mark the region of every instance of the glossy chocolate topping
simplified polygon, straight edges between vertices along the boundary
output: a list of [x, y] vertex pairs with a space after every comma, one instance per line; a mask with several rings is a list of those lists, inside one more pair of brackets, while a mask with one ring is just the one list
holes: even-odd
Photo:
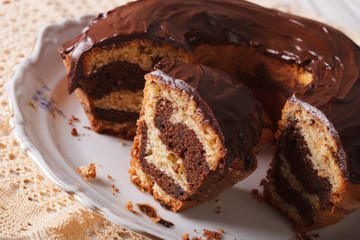
[[229, 165], [235, 157], [239, 157], [245, 162], [244, 166], [246, 170], [251, 170], [254, 165], [254, 160], [252, 156], [253, 147], [257, 145], [261, 135], [263, 126], [261, 105], [252, 95], [249, 89], [234, 79], [227, 73], [202, 65], [194, 65], [168, 59], [165, 59], [155, 66], [155, 70], [148, 74], [155, 76], [160, 77], [159, 83], [171, 88], [178, 89], [190, 95], [197, 102], [197, 107], [205, 116], [204, 121], [214, 128], [225, 146], [226, 150], [226, 161]]
[[295, 63], [303, 67], [313, 75], [313, 83], [297, 91], [295, 97], [319, 109], [332, 124], [329, 128], [334, 127], [341, 139], [340, 148], [344, 148], [345, 154], [339, 159], [346, 179], [360, 183], [360, 78], [359, 74], [360, 64], [360, 48], [340, 32], [329, 26], [318, 22], [258, 6], [244, 1], [234, 0], [166, 0], [147, 0], [127, 4], [104, 14], [100, 14], [88, 28], [78, 38], [63, 45], [62, 54], [71, 54], [72, 62], [70, 77], [71, 92], [77, 87], [77, 75], [81, 73], [77, 65], [82, 54], [93, 47], [117, 44], [121, 44], [125, 41], [138, 38], [152, 40], [159, 43], [164, 42], [183, 48], [192, 50], [197, 46], [205, 43], [211, 45], [224, 44], [245, 45], [253, 47], [265, 54], [289, 63]]

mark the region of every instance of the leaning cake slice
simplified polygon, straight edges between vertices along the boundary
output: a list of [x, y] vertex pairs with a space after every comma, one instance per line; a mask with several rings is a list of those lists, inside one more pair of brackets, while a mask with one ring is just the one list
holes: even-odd
[[266, 179], [262, 181], [265, 197], [268, 202], [277, 208], [292, 221], [295, 231], [300, 232], [309, 231], [334, 224], [359, 207], [358, 200], [359, 193], [354, 184], [346, 180], [346, 170], [345, 153], [340, 142], [340, 138], [333, 125], [329, 122], [324, 114], [314, 107], [302, 101], [294, 95], [288, 99], [283, 111], [282, 118], [279, 124], [277, 144], [273, 160]]
[[165, 59], [156, 65], [153, 71], [145, 76], [146, 81], [143, 104], [138, 124], [137, 132], [132, 150], [131, 168], [129, 170], [131, 180], [140, 190], [149, 192], [165, 207], [175, 211], [181, 211], [199, 204], [214, 197], [249, 175], [257, 166], [254, 150], [259, 141], [263, 129], [262, 108], [245, 86], [235, 81], [226, 73], [205, 66], [188, 64], [173, 60]]

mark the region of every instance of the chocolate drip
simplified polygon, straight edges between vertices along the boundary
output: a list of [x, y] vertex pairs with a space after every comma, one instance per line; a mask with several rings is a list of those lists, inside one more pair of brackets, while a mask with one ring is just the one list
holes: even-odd
[[78, 79], [82, 72], [81, 61], [82, 54], [94, 47], [102, 47], [108, 45], [120, 45], [127, 41], [135, 39], [145, 39], [158, 43], [168, 43], [185, 49], [192, 50], [201, 44], [218, 45], [228, 44], [237, 45], [245, 45], [255, 48], [260, 52], [285, 62], [297, 64], [313, 74], [313, 83], [295, 91], [297, 98], [315, 107], [326, 116], [338, 134], [341, 140], [340, 149], [344, 148], [345, 154], [338, 159], [346, 178], [354, 182], [360, 183], [360, 76], [360, 48], [342, 33], [327, 25], [311, 20], [287, 14], [271, 9], [264, 8], [246, 1], [192, 0], [149, 0], [129, 3], [104, 14], [100, 14], [78, 38], [63, 45], [60, 50], [62, 55], [71, 53], [72, 62], [69, 77], [71, 91], [76, 88]]

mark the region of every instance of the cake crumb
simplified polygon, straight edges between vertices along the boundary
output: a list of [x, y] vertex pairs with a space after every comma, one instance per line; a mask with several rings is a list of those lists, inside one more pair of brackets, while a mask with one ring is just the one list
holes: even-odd
[[[203, 229], [203, 234], [202, 237], [195, 237], [192, 237], [191, 240], [202, 240], [202, 238], [203, 237], [207, 238], [205, 239], [208, 240], [221, 240], [223, 238], [224, 230], [221, 228], [219, 228], [219, 231], [212, 231], [205, 229]], [[190, 240], [189, 235], [189, 233], [187, 233], [181, 236], [183, 240]], [[197, 230], [195, 229], [192, 231], [197, 232]]]
[[157, 216], [156, 218], [151, 218], [152, 221], [158, 224], [160, 224], [168, 228], [172, 227], [173, 226], [175, 225], [173, 223], [162, 218]]
[[80, 120], [76, 117], [73, 115], [72, 114], [71, 119], [74, 121], [79, 122]]
[[92, 130], [91, 127], [87, 126], [83, 126], [83, 128], [90, 130]]
[[128, 211], [129, 211], [137, 215], [139, 214], [134, 210], [132, 202], [129, 200], [128, 201], [126, 205], [125, 205]]
[[115, 194], [119, 192], [119, 188], [118, 190], [114, 184], [111, 185], [111, 186], [113, 190], [112, 195], [115, 196]]
[[95, 178], [96, 176], [96, 167], [94, 163], [90, 163], [90, 165], [88, 166], [81, 166], [75, 170], [80, 175], [86, 180], [90, 180]]
[[120, 146], [125, 146], [126, 145], [124, 141], [122, 140], [120, 140], [119, 143]]
[[73, 125], [73, 123], [74, 121], [79, 122], [79, 119], [75, 117], [74, 116], [73, 114], [72, 116], [69, 120], [68, 118], [68, 123], [69, 125]]
[[112, 180], [113, 179], [111, 175], [108, 174], [107, 177], [108, 179]]
[[147, 204], [137, 204], [138, 207], [141, 212], [146, 215], [154, 222], [158, 224], [160, 224], [168, 228], [169, 228], [175, 225], [173, 223], [162, 218], [157, 215], [157, 211], [151, 206]]
[[184, 233], [186, 234], [181, 235], [181, 238], [184, 240], [190, 240], [189, 235], [189, 233]]
[[253, 197], [260, 203], [263, 204], [265, 201], [264, 196], [263, 196], [259, 193], [258, 189], [253, 189], [251, 192]]
[[78, 133], [76, 128], [72, 128], [71, 133], [72, 136], [78, 136]]
[[221, 240], [223, 235], [221, 232], [212, 231], [205, 229], [203, 229], [204, 233], [203, 234], [204, 237], [206, 237], [206, 240]]

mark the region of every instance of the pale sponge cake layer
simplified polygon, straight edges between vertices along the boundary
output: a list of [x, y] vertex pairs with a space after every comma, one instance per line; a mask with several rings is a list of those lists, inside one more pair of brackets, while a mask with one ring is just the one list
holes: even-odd
[[[131, 139], [135, 136], [136, 130], [136, 121], [140, 112], [143, 96], [144, 81], [143, 77], [146, 72], [150, 71], [154, 64], [165, 57], [179, 59], [185, 62], [191, 62], [193, 56], [190, 52], [165, 43], [161, 43], [148, 40], [140, 40], [136, 39], [117, 46], [93, 48], [85, 53], [81, 58], [82, 73], [80, 75], [79, 85], [76, 89], [77, 95], [84, 108], [94, 131], [122, 137], [127, 139]], [[64, 59], [64, 63], [69, 72], [71, 58], [68, 54]], [[100, 118], [107, 115], [106, 119]]]
[[[168, 44], [156, 43], [152, 41], [146, 40], [134, 40], [125, 43], [120, 46], [116, 47], [108, 48], [95, 48], [84, 56], [83, 66], [84, 75], [89, 75], [97, 71], [103, 66], [113, 62], [125, 61], [130, 63], [137, 64], [141, 69], [146, 71], [150, 71], [151, 67], [158, 61], [165, 57], [169, 58], [180, 59], [186, 62], [191, 62], [192, 54], [185, 50], [177, 48]], [[154, 60], [156, 61], [154, 64]]]
[[119, 90], [121, 91], [116, 91], [109, 94], [99, 99], [94, 100], [93, 103], [95, 107], [103, 109], [112, 109], [121, 111], [136, 112], [140, 113], [142, 100], [143, 100], [143, 90], [140, 90], [135, 92], [127, 90]]
[[[95, 132], [109, 134], [109, 135], [120, 136], [127, 139], [132, 139], [136, 131], [135, 119], [137, 119], [139, 115], [135, 107], [131, 108], [131, 104], [129, 104], [130, 108], [129, 107], [125, 108], [120, 105], [117, 109], [107, 105], [105, 101], [100, 102], [100, 104], [95, 104], [95, 100], [88, 98], [86, 94], [82, 89], [78, 88], [75, 92], [89, 120], [91, 127]], [[118, 121], [113, 120], [117, 111], [119, 111], [121, 116]], [[139, 94], [131, 93], [128, 97], [132, 96], [136, 99]], [[106, 111], [108, 111], [112, 114], [105, 115]]]

